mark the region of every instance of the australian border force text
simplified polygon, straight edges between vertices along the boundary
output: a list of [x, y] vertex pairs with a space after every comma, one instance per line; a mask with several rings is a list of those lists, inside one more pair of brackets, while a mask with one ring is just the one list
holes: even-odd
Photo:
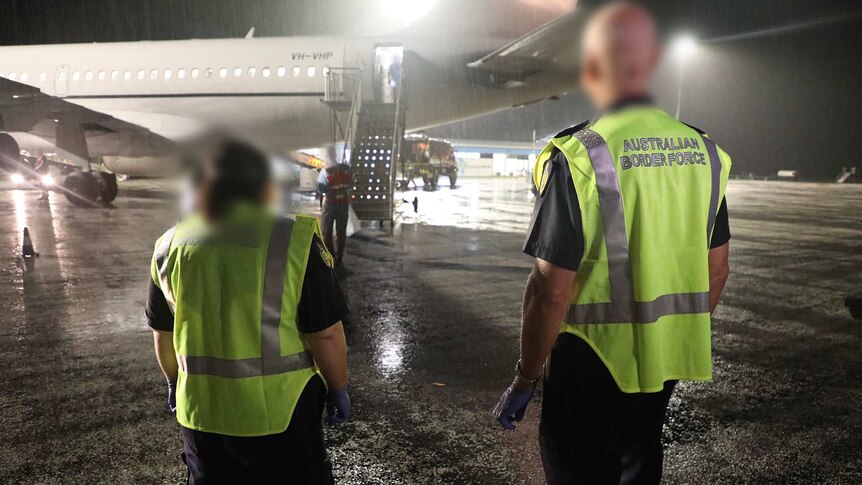
[[696, 165], [706, 165], [706, 158], [704, 153], [700, 151], [699, 139], [693, 138], [670, 138], [647, 137], [628, 139], [624, 140], [624, 154], [620, 158], [620, 165], [624, 171], [634, 167], [650, 167]]

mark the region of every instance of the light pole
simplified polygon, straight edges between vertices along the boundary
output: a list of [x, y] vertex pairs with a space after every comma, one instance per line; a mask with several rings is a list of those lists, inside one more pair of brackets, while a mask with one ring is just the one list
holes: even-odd
[[697, 44], [694, 38], [688, 35], [684, 35], [677, 38], [673, 41], [671, 50], [678, 63], [678, 87], [676, 113], [675, 115], [676, 119], [680, 119], [682, 88], [684, 67], [685, 61], [697, 50]]

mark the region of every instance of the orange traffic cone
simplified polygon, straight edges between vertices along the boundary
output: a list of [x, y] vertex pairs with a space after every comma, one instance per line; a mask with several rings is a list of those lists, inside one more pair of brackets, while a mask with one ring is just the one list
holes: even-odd
[[39, 256], [39, 254], [35, 252], [31, 238], [27, 226], [23, 230], [22, 256], [22, 257], [27, 258], [31, 258], [35, 256]]

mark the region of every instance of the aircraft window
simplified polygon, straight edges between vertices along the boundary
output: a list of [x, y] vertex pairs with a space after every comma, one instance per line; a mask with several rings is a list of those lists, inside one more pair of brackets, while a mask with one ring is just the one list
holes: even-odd
[[164, 79], [167, 80], [171, 79], [172, 75], [172, 70], [170, 69], [165, 69], [164, 72]]
[[191, 71], [191, 78], [193, 79], [197, 79], [199, 76], [199, 72], [200, 72], [198, 68], [193, 68]]
[[86, 71], [85, 78], [85, 80], [89, 81], [93, 79], [93, 72], [91, 71]]
[[294, 77], [298, 77], [300, 75], [301, 71], [301, 67], [299, 66], [293, 66], [292, 70], [292, 74]]
[[111, 80], [113, 80], [115, 81], [119, 79], [119, 71], [117, 70], [113, 70], [111, 73]]
[[26, 73], [22, 73], [20, 77], [20, 81], [23, 82], [27, 82], [28, 80], [28, 74]]
[[280, 65], [277, 69], [277, 73], [278, 77], [284, 77], [286, 73], [286, 71], [285, 67], [281, 66]]
[[152, 69], [150, 73], [150, 77], [153, 81], [154, 80], [158, 79], [158, 70], [156, 69]]
[[207, 68], [205, 72], [205, 77], [208, 78], [212, 78], [213, 74], [213, 69], [211, 68]]
[[315, 66], [309, 66], [307, 69], [307, 76], [310, 77], [314, 77], [316, 73], [316, 70]]
[[261, 73], [264, 78], [266, 78], [270, 77], [271, 73], [271, 69], [268, 67], [264, 67], [261, 72]]
[[186, 70], [182, 68], [177, 70], [177, 78], [180, 79], [184, 79], [186, 76]]
[[227, 68], [223, 67], [221, 69], [220, 67], [218, 74], [220, 78], [226, 78], [227, 76], [228, 71]]
[[98, 80], [102, 81], [106, 79], [106, 74], [104, 70], [100, 70], [97, 75], [98, 79]]
[[47, 79], [47, 75], [45, 72], [41, 72], [39, 75], [39, 81], [41, 82], [45, 82]]
[[255, 77], [257, 71], [255, 67], [250, 67], [248, 70], [248, 76], [251, 77]]
[[124, 75], [124, 80], [128, 80], [127, 81], [132, 79], [132, 71], [130, 70], [125, 70]]
[[145, 79], [145, 71], [142, 69], [137, 71], [137, 78], [138, 80], [142, 80]]
[[238, 67], [235, 67], [233, 71], [234, 78], [235, 77], [241, 77], [242, 73], [242, 68]]
[[75, 81], [79, 81], [81, 77], [81, 73], [79, 71], [75, 71], [72, 76], [72, 80]]

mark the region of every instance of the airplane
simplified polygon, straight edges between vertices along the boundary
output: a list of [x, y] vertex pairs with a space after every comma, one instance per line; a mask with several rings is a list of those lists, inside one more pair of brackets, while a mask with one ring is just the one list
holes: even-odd
[[[416, 130], [555, 97], [570, 89], [574, 78], [559, 60], [560, 42], [570, 42], [572, 29], [585, 15], [575, 9], [502, 46], [491, 44], [499, 39], [469, 33], [443, 42], [435, 35], [334, 36], [254, 38], [251, 31], [247, 38], [45, 45], [0, 47], [0, 131], [13, 138], [19, 149], [33, 156], [49, 155], [73, 161], [86, 172], [96, 159], [108, 172], [151, 176], [168, 174], [177, 164], [177, 144], [217, 129], [245, 139], [275, 154], [344, 141], [344, 134], [333, 132], [333, 107], [323, 103], [333, 82], [342, 86], [349, 74], [361, 80], [363, 100], [373, 99], [399, 83], [399, 99], [406, 107], [402, 129]], [[77, 171], [64, 184], [83, 191]]]

